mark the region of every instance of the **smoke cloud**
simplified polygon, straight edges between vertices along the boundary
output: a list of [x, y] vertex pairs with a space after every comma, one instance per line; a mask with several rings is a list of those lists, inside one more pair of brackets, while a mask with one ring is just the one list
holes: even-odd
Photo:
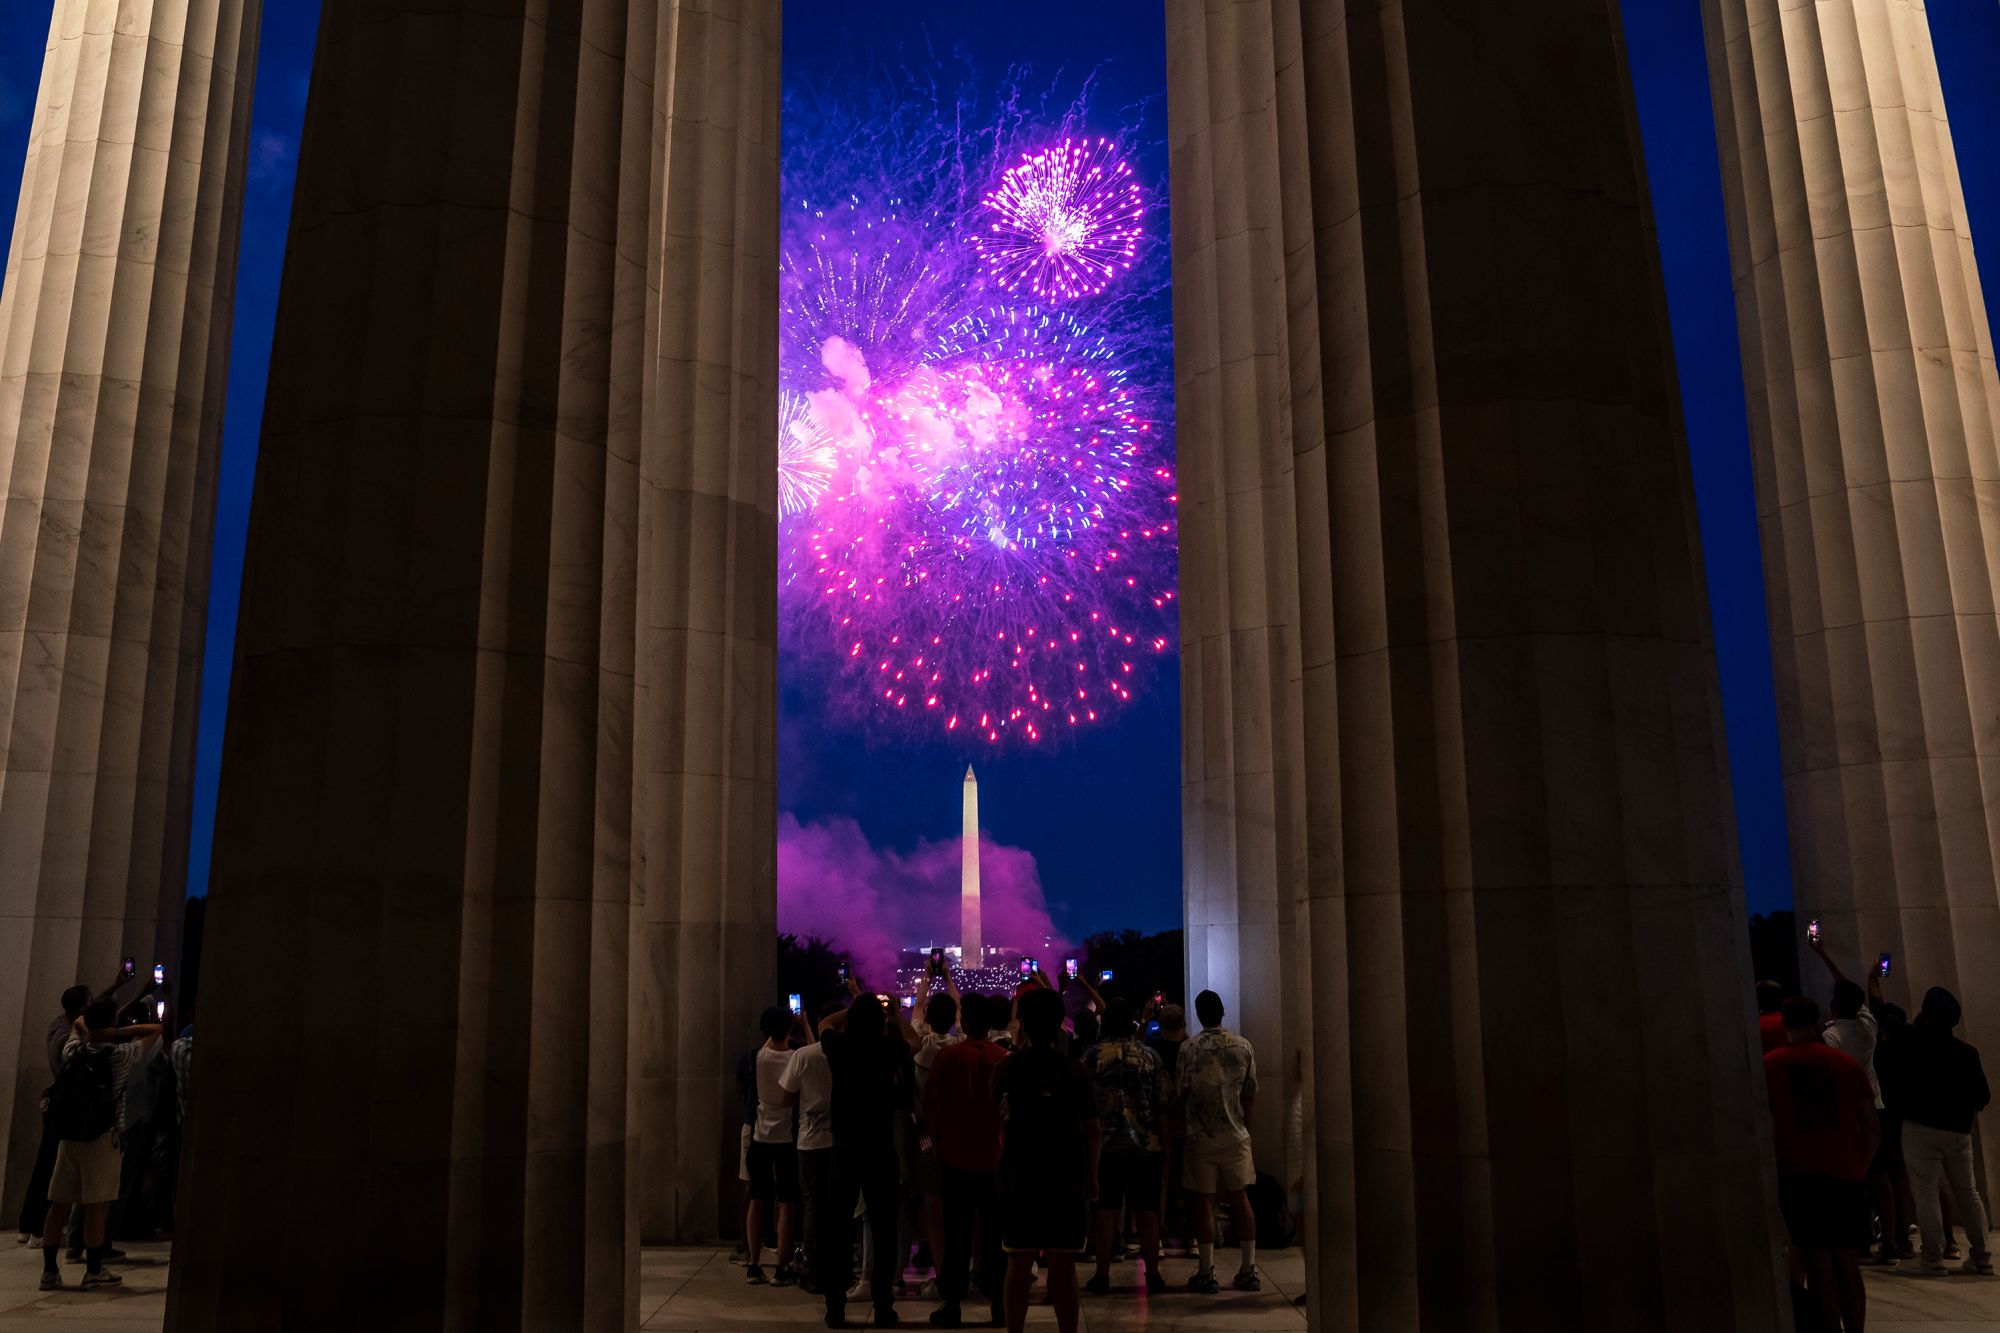
[[[957, 840], [921, 842], [908, 851], [875, 847], [857, 821], [844, 818], [804, 824], [789, 813], [781, 815], [778, 834], [778, 929], [804, 938], [816, 936], [849, 953], [862, 977], [871, 984], [886, 985], [903, 947], [959, 941], [961, 848]], [[1054, 970], [1069, 945], [1052, 923], [1032, 853], [997, 844], [983, 837], [981, 849], [982, 923], [986, 944], [1039, 956], [1045, 969]]]

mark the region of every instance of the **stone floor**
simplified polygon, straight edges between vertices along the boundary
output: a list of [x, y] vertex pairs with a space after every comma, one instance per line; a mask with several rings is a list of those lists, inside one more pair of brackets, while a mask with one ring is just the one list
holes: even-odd
[[[685, 1333], [790, 1333], [820, 1328], [818, 1306], [795, 1291], [749, 1286], [724, 1249], [651, 1249], [643, 1254], [640, 1314], [643, 1327]], [[71, 1288], [47, 1295], [37, 1290], [40, 1256], [7, 1244], [0, 1252], [0, 1333], [149, 1333], [162, 1327], [167, 1269], [167, 1246], [133, 1245], [122, 1271], [126, 1286], [114, 1293], [82, 1293], [72, 1286], [80, 1269], [65, 1269]], [[1291, 1302], [1302, 1286], [1302, 1262], [1295, 1250], [1262, 1257], [1265, 1292], [1199, 1297], [1176, 1291], [1150, 1302], [1134, 1288], [1138, 1271], [1128, 1263], [1113, 1270], [1118, 1289], [1109, 1298], [1084, 1297], [1083, 1327], [1091, 1333], [1130, 1333], [1157, 1329], [1169, 1333], [1271, 1333], [1304, 1329], [1303, 1315]], [[2000, 1278], [1907, 1279], [1869, 1269], [1870, 1333], [2000, 1333]], [[921, 1322], [931, 1303], [905, 1302], [900, 1308], [906, 1322]], [[1039, 1303], [1031, 1312], [1030, 1327], [1053, 1328], [1053, 1313]], [[1187, 1262], [1168, 1260], [1169, 1279], [1186, 1275]]]

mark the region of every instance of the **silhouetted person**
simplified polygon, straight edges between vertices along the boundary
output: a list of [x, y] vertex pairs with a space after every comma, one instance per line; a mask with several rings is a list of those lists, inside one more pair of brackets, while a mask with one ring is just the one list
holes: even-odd
[[1229, 1194], [1241, 1253], [1240, 1269], [1231, 1284], [1236, 1290], [1255, 1291], [1262, 1289], [1255, 1265], [1255, 1218], [1247, 1193], [1256, 1176], [1248, 1123], [1258, 1086], [1252, 1044], [1221, 1026], [1226, 1010], [1214, 991], [1202, 991], [1194, 1003], [1203, 1031], [1184, 1045], [1178, 1057], [1178, 1091], [1186, 1129], [1185, 1176], [1200, 1265], [1188, 1284], [1191, 1291], [1213, 1293], [1219, 1289], [1213, 1270], [1214, 1205], [1217, 1194]]
[[1990, 1092], [1977, 1049], [1952, 1035], [1961, 1017], [1959, 1003], [1949, 991], [1937, 986], [1926, 992], [1918, 1017], [1904, 1037], [1883, 1050], [1890, 1062], [1885, 1087], [1902, 1122], [1902, 1146], [1921, 1238], [1921, 1253], [1902, 1268], [1916, 1275], [1944, 1274], [1945, 1230], [1940, 1199], [1940, 1186], [1951, 1191], [1953, 1218], [1967, 1231], [1968, 1253], [1962, 1272], [1986, 1274], [1994, 1271], [1987, 1233], [1988, 1216], [1976, 1186], [1971, 1133], [1975, 1116], [1989, 1104]]
[[1880, 1220], [1880, 1248], [1874, 1262], [1888, 1267], [1915, 1255], [1909, 1236], [1916, 1224], [1913, 1192], [1901, 1147], [1901, 1118], [1896, 1109], [1896, 1094], [1891, 1082], [1896, 1068], [1898, 1044], [1910, 1037], [1911, 1029], [1906, 1013], [1896, 1004], [1884, 1002], [1874, 1007], [1878, 1018], [1876, 1069], [1882, 1104], [1880, 1115], [1882, 1142], [1877, 1154], [1877, 1163], [1886, 1177], [1886, 1190], [1878, 1195], [1877, 1209]]
[[757, 1108], [748, 1155], [751, 1197], [746, 1276], [752, 1284], [766, 1280], [760, 1262], [765, 1219], [775, 1207], [777, 1256], [773, 1280], [780, 1286], [793, 1281], [790, 1264], [796, 1232], [799, 1194], [798, 1167], [794, 1136], [793, 1096], [782, 1084], [793, 1055], [788, 1042], [794, 1019], [784, 1007], [771, 1006], [762, 1013], [759, 1026], [766, 1039], [756, 1056], [754, 1067]]
[[1022, 994], [1016, 1004], [1022, 1045], [997, 1067], [994, 1087], [1004, 1132], [1000, 1178], [1003, 1246], [1008, 1256], [1004, 1311], [1010, 1333], [1021, 1333], [1025, 1323], [1036, 1255], [1044, 1257], [1051, 1301], [1060, 1333], [1076, 1333], [1079, 1317], [1075, 1259], [1086, 1243], [1089, 1200], [1097, 1194], [1099, 1130], [1093, 1097], [1081, 1066], [1065, 1053], [1063, 1000], [1057, 992], [1041, 987]]
[[1006, 1002], [976, 993], [963, 997], [963, 1040], [938, 1050], [924, 1087], [924, 1117], [941, 1166], [944, 1243], [937, 1273], [942, 1305], [929, 1317], [932, 1325], [945, 1328], [963, 1327], [962, 1303], [966, 1300], [975, 1231], [979, 1240], [978, 1269], [980, 1286], [991, 1307], [992, 1323], [1002, 1323], [1005, 1268], [998, 1186], [1001, 1151], [1001, 1125], [995, 1087], [996, 1072], [1008, 1053], [990, 1039], [990, 1028], [1008, 1019]]
[[44, 1272], [40, 1284], [43, 1291], [62, 1287], [56, 1259], [72, 1205], [82, 1207], [87, 1269], [81, 1286], [86, 1289], [120, 1285], [121, 1278], [102, 1269], [107, 1247], [107, 1211], [119, 1194], [125, 1082], [151, 1050], [162, 1029], [154, 1023], [116, 1030], [117, 1007], [111, 999], [93, 1000], [74, 1024], [62, 1051], [61, 1068], [50, 1092], [49, 1115], [60, 1141], [48, 1191], [50, 1205], [43, 1232]]
[[1873, 1091], [1859, 1063], [1821, 1041], [1820, 1011], [1813, 999], [1799, 995], [1786, 1000], [1781, 1009], [1788, 1044], [1763, 1057], [1778, 1167], [1780, 1204], [1792, 1244], [1794, 1278], [1801, 1276], [1816, 1300], [1826, 1328], [1861, 1333], [1865, 1320], [1865, 1297], [1858, 1259], [1870, 1242], [1870, 1211], [1866, 1177], [1880, 1138]]
[[[49, 1204], [48, 1188], [58, 1151], [58, 1139], [48, 1119], [45, 1094], [42, 1112], [42, 1132], [36, 1159], [18, 1219], [19, 1238], [22, 1245], [40, 1245]], [[61, 1070], [63, 1050], [76, 1022], [93, 999], [111, 1000], [127, 979], [121, 969], [112, 983], [94, 995], [88, 985], [80, 984], [69, 987], [60, 995], [61, 1014], [51, 1020], [45, 1031], [44, 1041], [49, 1077], [52, 1083]]]
[[1759, 1020], [1759, 1029], [1763, 1050], [1766, 1054], [1786, 1044], [1784, 1025], [1780, 1010], [1786, 996], [1784, 987], [1776, 981], [1763, 980], [1756, 982], [1755, 993]]
[[[832, 1175], [831, 1074], [822, 1042], [816, 1039], [792, 1054], [782, 1080], [783, 1089], [797, 1098], [798, 1134], [798, 1176], [802, 1201], [804, 1241], [809, 1275], [819, 1272], [818, 1251], [826, 1236], [847, 1237], [850, 1229], [844, 1225], [836, 1226], [829, 1218], [833, 1195]], [[822, 1012], [820, 1033], [844, 1021], [845, 1004], [834, 1000]], [[821, 1294], [815, 1277], [802, 1284], [810, 1294]]]
[[1140, 1238], [1146, 1290], [1162, 1292], [1165, 1283], [1160, 1271], [1159, 1208], [1164, 1164], [1163, 1113], [1173, 1091], [1160, 1056], [1139, 1038], [1136, 1013], [1128, 1000], [1112, 1000], [1103, 1023], [1103, 1039], [1084, 1054], [1084, 1067], [1092, 1085], [1102, 1144], [1095, 1218], [1096, 1271], [1087, 1288], [1097, 1295], [1109, 1292], [1112, 1241], [1121, 1210], [1129, 1207]]
[[[899, 1163], [897, 1153], [898, 1117], [907, 1120], [913, 1104], [914, 1072], [909, 1044], [889, 1031], [885, 1011], [875, 996], [863, 993], [854, 1000], [840, 1029], [822, 1031], [821, 1040], [831, 1075], [831, 1121], [833, 1140], [833, 1190], [829, 1217], [837, 1223], [852, 1216], [857, 1198], [864, 1203], [872, 1248], [873, 1270], [870, 1283], [877, 1327], [898, 1323], [894, 1303], [898, 1265]], [[828, 1327], [844, 1327], [847, 1292], [853, 1280], [850, 1232], [842, 1225], [836, 1233], [819, 1237], [816, 1278], [824, 1296]]]

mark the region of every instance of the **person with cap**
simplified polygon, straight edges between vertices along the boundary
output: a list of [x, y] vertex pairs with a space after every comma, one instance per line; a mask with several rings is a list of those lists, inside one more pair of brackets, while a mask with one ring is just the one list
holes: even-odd
[[1100, 1187], [1095, 1203], [1094, 1226], [1096, 1270], [1085, 1289], [1099, 1295], [1109, 1293], [1113, 1237], [1122, 1210], [1129, 1208], [1140, 1237], [1146, 1291], [1159, 1294], [1166, 1287], [1160, 1271], [1159, 1210], [1165, 1157], [1161, 1121], [1173, 1091], [1159, 1054], [1139, 1039], [1137, 1012], [1128, 1000], [1111, 1000], [1103, 1022], [1102, 1039], [1084, 1054], [1083, 1064], [1093, 1090], [1101, 1134]]
[[1971, 1131], [1976, 1117], [1990, 1101], [1990, 1089], [1976, 1048], [1952, 1035], [1961, 1018], [1961, 1007], [1952, 992], [1935, 986], [1925, 993], [1920, 1012], [1905, 1038], [1882, 1048], [1879, 1056], [1889, 1064], [1883, 1089], [1902, 1124], [1902, 1154], [1910, 1179], [1920, 1237], [1920, 1253], [1897, 1270], [1913, 1276], [1937, 1276], [1947, 1272], [1940, 1186], [1950, 1189], [1954, 1218], [1965, 1227], [1969, 1253], [1960, 1271], [1985, 1275], [1995, 1272], [1987, 1234], [1988, 1215], [1976, 1185]]

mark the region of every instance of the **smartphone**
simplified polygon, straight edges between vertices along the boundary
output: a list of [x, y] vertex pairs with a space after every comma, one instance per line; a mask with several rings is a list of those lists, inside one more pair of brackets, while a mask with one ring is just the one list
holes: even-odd
[[838, 967], [838, 981], [843, 985], [847, 984], [850, 979], [850, 969], [848, 963], [842, 962]]
[[1163, 1005], [1165, 1000], [1164, 991], [1156, 991], [1153, 996], [1153, 1003], [1155, 1007]]
[[1891, 971], [1891, 954], [1883, 951], [1878, 958], [1878, 974], [1883, 977], [1887, 977]]
[[946, 973], [945, 952], [942, 946], [934, 946], [931, 951], [930, 968], [931, 975], [935, 977], [943, 977]]
[[164, 984], [166, 977], [166, 971], [164, 964], [156, 963], [153, 968], [153, 981], [156, 986]]
[[1100, 983], [1113, 981], [1114, 972], [1110, 969], [1106, 969], [1099, 971]]
[[129, 979], [136, 974], [136, 958], [128, 956], [123, 959], [122, 966], [122, 976]]
[[788, 998], [788, 1006], [791, 1013], [796, 1016], [802, 1012], [802, 996], [798, 993], [789, 993]]
[[1029, 959], [1029, 966], [1031, 973], [1040, 973], [1039, 959]]
[[1812, 919], [1807, 925], [1807, 937], [1810, 942], [1815, 944], [1819, 942], [1821, 934], [1820, 923], [1818, 919]]
[[164, 1000], [155, 1002], [155, 1012], [156, 1022], [164, 1022], [166, 1015], [167, 1003]]
[[901, 1005], [905, 1010], [909, 1010], [913, 1009], [914, 1003], [914, 996], [904, 996], [901, 1000]]
[[1022, 979], [1028, 979], [1034, 969], [1031, 960], [1023, 959], [1019, 965], [1019, 973]]
[[1077, 980], [1079, 973], [1079, 960], [1073, 957], [1064, 960], [1064, 968], [1065, 976], [1070, 980]]

